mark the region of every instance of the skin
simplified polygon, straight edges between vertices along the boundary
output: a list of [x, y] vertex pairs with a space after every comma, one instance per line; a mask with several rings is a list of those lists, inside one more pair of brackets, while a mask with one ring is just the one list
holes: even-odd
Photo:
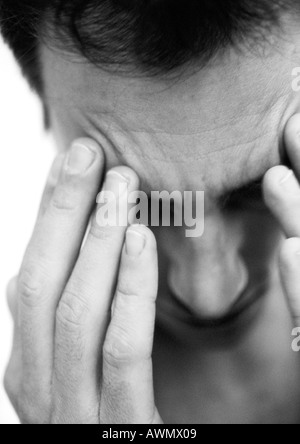
[[[300, 62], [300, 38], [290, 16], [282, 36], [272, 35], [272, 48], [266, 42], [261, 52], [231, 50], [202, 70], [187, 71], [174, 79], [125, 76], [105, 71], [48, 46], [41, 48], [46, 103], [59, 152], [47, 184], [36, 226], [19, 274], [8, 286], [8, 299], [15, 322], [15, 341], [5, 380], [6, 389], [23, 423], [179, 423], [298, 423], [300, 406], [299, 357], [291, 351], [291, 328], [300, 325], [299, 277], [300, 225], [300, 138], [300, 100], [291, 87], [291, 72]], [[127, 181], [131, 190], [204, 190], [206, 194], [206, 228], [202, 239], [186, 239], [184, 229], [151, 230], [143, 226], [102, 228], [95, 221], [94, 202], [99, 189], [113, 190], [120, 181]], [[228, 212], [219, 202], [225, 192], [264, 176], [264, 202]], [[207, 326], [207, 321], [216, 322], [232, 312], [241, 295], [247, 299], [252, 294], [261, 298], [232, 323]], [[286, 154], [291, 158], [292, 170], [281, 164]], [[92, 221], [85, 244], [81, 248], [91, 214]], [[120, 197], [120, 211], [125, 211], [126, 202]]]

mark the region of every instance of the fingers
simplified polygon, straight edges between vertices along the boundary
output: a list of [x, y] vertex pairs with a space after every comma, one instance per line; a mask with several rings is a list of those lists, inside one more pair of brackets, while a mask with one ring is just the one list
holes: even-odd
[[278, 166], [268, 171], [264, 179], [264, 194], [266, 203], [279, 222], [284, 232], [287, 237], [296, 237], [300, 236], [300, 187], [294, 172], [283, 166]]
[[300, 113], [291, 118], [286, 126], [284, 136], [286, 150], [292, 163], [292, 170], [282, 166], [275, 167], [268, 171], [264, 179], [264, 193], [266, 203], [279, 222], [283, 230], [287, 237], [296, 237], [300, 236], [300, 188], [298, 180], [300, 179]]
[[[39, 412], [48, 411], [53, 367], [53, 355], [55, 316], [58, 303], [78, 256], [87, 225], [101, 181], [104, 161], [101, 149], [94, 141], [87, 139], [80, 139], [73, 144], [72, 148], [64, 160], [63, 167], [59, 162], [55, 167], [54, 176], [59, 176], [56, 188], [52, 191], [51, 178], [47, 185], [37, 223], [20, 271], [18, 288], [20, 316], [20, 326], [22, 338], [23, 377], [24, 384], [22, 397], [25, 403], [35, 406]], [[31, 416], [37, 417], [34, 411]]]
[[[108, 201], [107, 212], [117, 217], [116, 223], [108, 225], [104, 222], [107, 215], [100, 204], [91, 222], [91, 227], [80, 255], [58, 307], [56, 323], [56, 333], [55, 374], [53, 387], [56, 394], [55, 416], [59, 417], [62, 412], [68, 412], [68, 416], [75, 423], [79, 421], [90, 422], [98, 422], [98, 403], [101, 362], [101, 350], [110, 316], [112, 297], [114, 293], [126, 228], [127, 228], [128, 194], [138, 189], [139, 181], [135, 173], [127, 167], [118, 167], [108, 173], [104, 185], [102, 195], [106, 194]], [[118, 211], [114, 211], [117, 202]], [[125, 224], [120, 224], [121, 219]]]
[[281, 254], [280, 259], [280, 267], [283, 285], [287, 296], [295, 327], [300, 327], [300, 281], [299, 277], [300, 267], [300, 238], [292, 238], [285, 241]]
[[283, 285], [291, 311], [292, 316], [296, 326], [300, 326], [300, 281], [299, 277], [300, 269], [300, 188], [299, 184], [300, 174], [300, 115], [296, 115], [291, 118], [286, 127], [285, 132], [285, 143], [287, 152], [293, 166], [293, 171], [281, 166], [271, 169], [266, 175], [264, 181], [264, 193], [266, 203], [278, 221], [283, 231], [287, 238], [283, 245], [280, 257], [280, 269]]
[[159, 417], [155, 408], [152, 371], [152, 353], [155, 318], [155, 304], [157, 295], [158, 279], [158, 270], [156, 244], [153, 234], [144, 226], [134, 226], [128, 229], [126, 237], [126, 243], [123, 251], [117, 288], [115, 296], [112, 320], [108, 330], [103, 351], [103, 377], [101, 398], [100, 421], [105, 424], [144, 423], [156, 423], [160, 421]]

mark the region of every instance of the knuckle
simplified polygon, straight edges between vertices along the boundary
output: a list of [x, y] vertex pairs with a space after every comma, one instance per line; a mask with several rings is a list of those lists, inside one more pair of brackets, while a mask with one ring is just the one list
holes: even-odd
[[138, 302], [141, 298], [137, 295], [135, 291], [132, 291], [131, 286], [132, 286], [130, 282], [122, 282], [122, 283], [117, 289], [116, 293], [116, 297], [121, 301], [125, 299], [127, 302], [128, 300], [128, 299], [134, 302]]
[[57, 323], [59, 327], [66, 331], [75, 331], [82, 326], [87, 315], [89, 311], [89, 305], [85, 299], [74, 292], [67, 290], [64, 294], [59, 304], [57, 312]]
[[126, 228], [124, 225], [120, 224], [116, 221], [112, 220], [102, 221], [102, 217], [99, 216], [99, 209], [97, 209], [92, 218], [89, 232], [90, 236], [97, 241], [101, 241], [104, 245], [104, 249], [107, 244], [107, 248], [111, 248], [115, 246], [119, 245], [120, 241], [123, 237], [123, 232]]
[[66, 184], [56, 189], [53, 195], [51, 202], [52, 210], [60, 212], [65, 212], [69, 213], [77, 209], [78, 205], [78, 196], [76, 191], [76, 187], [71, 183]]
[[119, 311], [126, 311], [126, 313], [133, 313], [133, 314], [137, 311], [152, 310], [156, 303], [156, 293], [145, 287], [144, 283], [141, 279], [141, 282], [136, 282], [133, 290], [132, 286], [132, 282], [126, 281], [128, 282], [123, 281], [120, 283], [116, 291], [116, 298]]
[[111, 246], [111, 242], [113, 242], [114, 237], [113, 235], [114, 231], [114, 227], [103, 226], [95, 220], [92, 221], [89, 234], [94, 240], [100, 241], [104, 243], [106, 242], [110, 244]]
[[23, 269], [20, 274], [18, 284], [18, 290], [20, 301], [25, 305], [30, 307], [28, 308], [33, 308], [40, 304], [41, 300], [43, 296], [43, 288], [45, 288], [44, 282], [44, 278], [43, 273], [40, 272], [34, 264], [32, 264]]
[[138, 362], [147, 359], [148, 357], [145, 353], [145, 349], [136, 342], [132, 340], [131, 335], [129, 335], [121, 329], [115, 329], [114, 333], [110, 333], [107, 338], [103, 347], [103, 359], [105, 363], [111, 368], [115, 368], [117, 369], [121, 367], [133, 365]]

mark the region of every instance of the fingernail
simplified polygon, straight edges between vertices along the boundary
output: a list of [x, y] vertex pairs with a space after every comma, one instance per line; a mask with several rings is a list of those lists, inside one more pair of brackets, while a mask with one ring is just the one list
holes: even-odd
[[85, 173], [91, 166], [95, 159], [95, 153], [85, 145], [75, 143], [72, 147], [70, 152], [67, 157], [65, 170], [70, 174], [76, 175]]
[[104, 192], [109, 191], [113, 193], [116, 198], [117, 198], [128, 192], [129, 179], [116, 171], [112, 170], [107, 173], [103, 189]]
[[127, 230], [126, 237], [126, 241], [125, 246], [127, 255], [133, 257], [139, 257], [143, 251], [145, 247], [146, 243], [146, 238], [141, 232], [137, 231], [138, 230], [134, 228], [130, 228]]
[[291, 170], [280, 180], [280, 184], [287, 192], [292, 193], [299, 192], [299, 184], [292, 170]]
[[291, 171], [290, 169], [280, 181], [280, 184], [284, 184], [286, 182], [292, 177], [293, 173], [292, 169]]

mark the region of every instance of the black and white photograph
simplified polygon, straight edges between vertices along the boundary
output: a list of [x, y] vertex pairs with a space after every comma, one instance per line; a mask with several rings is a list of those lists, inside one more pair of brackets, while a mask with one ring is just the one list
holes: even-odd
[[0, 0], [0, 198], [1, 208], [0, 247], [0, 425], [98, 425], [97, 438], [133, 441], [141, 439], [199, 439], [201, 425], [300, 425], [300, 0]]

